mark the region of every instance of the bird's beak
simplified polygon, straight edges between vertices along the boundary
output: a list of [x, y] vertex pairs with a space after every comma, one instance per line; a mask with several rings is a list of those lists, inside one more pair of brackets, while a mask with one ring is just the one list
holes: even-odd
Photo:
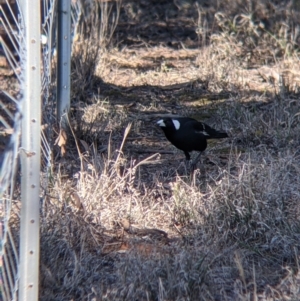
[[166, 125], [163, 120], [159, 120], [158, 122], [157, 120], [157, 124], [161, 127], [166, 127]]

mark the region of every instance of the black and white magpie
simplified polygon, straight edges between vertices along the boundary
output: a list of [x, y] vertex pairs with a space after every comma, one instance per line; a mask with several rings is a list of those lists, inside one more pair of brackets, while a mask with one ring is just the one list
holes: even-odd
[[166, 138], [176, 147], [184, 152], [187, 161], [191, 160], [189, 152], [198, 150], [199, 154], [196, 158], [191, 165], [192, 170], [194, 169], [202, 153], [207, 147], [207, 139], [215, 139], [224, 138], [228, 137], [228, 134], [224, 132], [220, 132], [212, 128], [206, 124], [198, 121], [192, 118], [187, 117], [165, 118], [158, 121], [157, 123], [161, 128], [165, 134]]

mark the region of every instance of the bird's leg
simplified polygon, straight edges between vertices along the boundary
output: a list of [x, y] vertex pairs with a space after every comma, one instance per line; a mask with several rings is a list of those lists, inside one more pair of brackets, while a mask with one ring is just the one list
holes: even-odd
[[184, 151], [185, 157], [186, 155], [186, 160], [189, 161], [190, 159], [190, 154], [186, 151]]
[[199, 153], [195, 159], [191, 164], [191, 171], [194, 171], [196, 167], [197, 163], [199, 160], [201, 156], [202, 152], [199, 152]]
[[186, 172], [188, 175], [188, 171], [190, 170], [191, 161], [186, 159], [185, 164], [186, 168]]
[[184, 151], [184, 153], [186, 157], [186, 163], [185, 161], [186, 165], [186, 174], [189, 169], [190, 171], [190, 154], [188, 152]]

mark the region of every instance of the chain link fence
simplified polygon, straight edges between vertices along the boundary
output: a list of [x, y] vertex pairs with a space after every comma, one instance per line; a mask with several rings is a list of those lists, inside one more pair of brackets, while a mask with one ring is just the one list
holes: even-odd
[[[56, 105], [57, 87], [61, 87], [65, 90], [70, 90], [70, 85], [66, 86], [57, 81], [58, 62], [62, 62], [60, 55], [64, 51], [63, 63], [67, 63], [70, 68], [72, 37], [75, 36], [82, 9], [81, 1], [61, 0], [0, 0], [1, 9], [0, 14], [1, 21], [0, 26], [1, 39], [0, 56], [0, 81], [1, 85], [0, 102], [0, 250], [0, 300], [38, 300], [39, 240], [39, 226], [40, 210], [47, 188], [49, 175], [51, 168], [53, 126], [57, 122]], [[70, 77], [70, 70], [62, 69], [63, 78]], [[62, 5], [68, 9], [61, 11]], [[58, 30], [65, 30], [63, 35]], [[58, 18], [60, 14], [65, 16]]]

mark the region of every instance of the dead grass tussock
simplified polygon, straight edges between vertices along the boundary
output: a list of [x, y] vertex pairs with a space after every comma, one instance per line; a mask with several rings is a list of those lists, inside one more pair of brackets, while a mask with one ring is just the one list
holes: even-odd
[[[299, 243], [298, 192], [299, 182], [298, 119], [294, 121], [286, 101], [257, 107], [253, 109], [238, 103], [228, 105], [223, 117], [229, 119], [234, 128], [241, 128], [241, 132], [236, 131], [228, 156], [227, 166], [217, 166], [210, 171], [206, 171], [206, 189], [201, 188], [201, 180], [197, 178], [195, 187], [182, 177], [175, 178], [158, 170], [151, 175], [156, 184], [147, 189], [141, 168], [157, 164], [156, 155], [148, 156], [145, 161], [138, 162], [126, 157], [126, 134], [130, 133], [128, 128], [118, 149], [111, 149], [107, 156], [96, 154], [97, 158], [88, 155], [86, 169], [74, 174], [73, 187], [80, 199], [80, 207], [73, 205], [67, 188], [71, 183], [62, 181], [56, 185], [54, 191], [59, 202], [49, 202], [42, 231], [45, 242], [42, 255], [49, 274], [44, 281], [52, 281], [52, 286], [59, 288], [58, 293], [64, 296], [68, 290], [73, 298], [85, 298], [86, 294], [93, 294], [101, 300], [130, 300], [137, 298], [153, 300], [159, 295], [164, 299], [177, 300], [183, 298], [224, 300], [252, 300], [255, 293], [257, 300], [274, 300], [278, 286], [290, 285], [287, 289], [280, 288], [279, 295], [298, 294], [295, 288], [296, 275], [287, 271], [296, 266]], [[149, 231], [143, 232], [143, 236], [133, 235], [122, 227], [124, 218], [129, 221], [129, 228], [142, 229], [160, 229], [169, 234], [165, 241], [151, 236]], [[297, 103], [292, 109], [295, 113], [299, 108]], [[46, 258], [56, 264], [48, 266]], [[284, 279], [282, 284], [277, 283], [280, 277]], [[278, 111], [286, 114], [275, 115]]]

